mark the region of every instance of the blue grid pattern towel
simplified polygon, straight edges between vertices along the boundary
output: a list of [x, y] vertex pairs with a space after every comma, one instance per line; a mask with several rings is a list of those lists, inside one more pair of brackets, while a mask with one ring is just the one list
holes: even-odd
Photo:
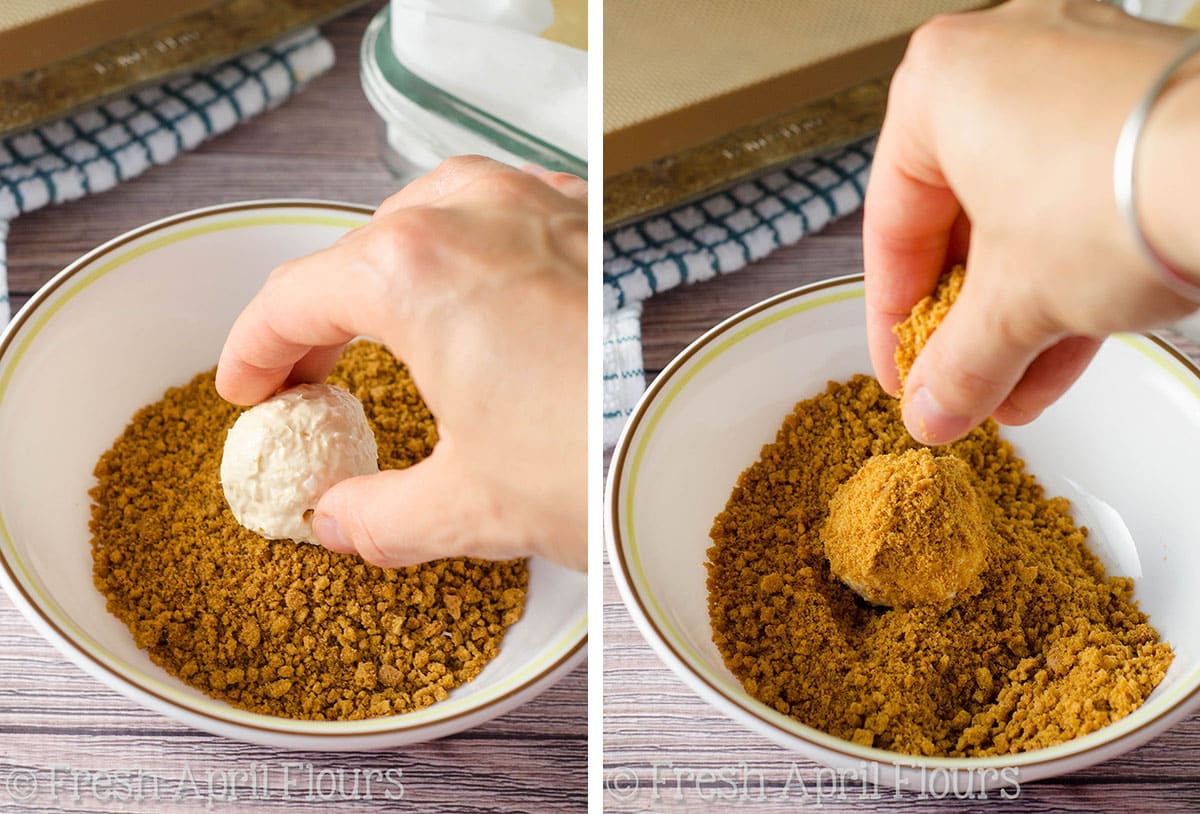
[[179, 77], [158, 86], [147, 88], [20, 134], [0, 138], [0, 326], [10, 317], [4, 241], [11, 219], [51, 203], [60, 203], [107, 189], [179, 154], [251, 117], [284, 101], [307, 81], [329, 69], [335, 60], [331, 44], [311, 28], [219, 65], [206, 72]]
[[605, 447], [615, 444], [624, 424], [645, 387], [640, 328], [641, 302], [656, 293], [684, 283], [698, 282], [736, 270], [821, 229], [832, 220], [861, 207], [875, 142], [873, 137], [825, 155], [808, 159], [664, 214], [607, 233], [604, 238], [604, 310], [603, 351]]

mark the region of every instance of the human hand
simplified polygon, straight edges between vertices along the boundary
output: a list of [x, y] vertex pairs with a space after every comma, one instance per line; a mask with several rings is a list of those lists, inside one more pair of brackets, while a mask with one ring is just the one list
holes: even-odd
[[254, 405], [287, 384], [324, 379], [347, 341], [364, 334], [383, 342], [404, 362], [438, 422], [439, 442], [430, 456], [412, 467], [341, 481], [319, 499], [312, 528], [324, 545], [336, 551], [355, 551], [374, 564], [395, 567], [453, 555], [498, 559], [537, 554], [577, 569], [586, 569], [586, 182], [562, 173], [529, 174], [480, 157], [453, 158], [383, 202], [368, 224], [345, 235], [333, 247], [279, 266], [232, 326], [218, 365], [216, 389], [229, 402]]
[[[937, 18], [915, 33], [893, 82], [864, 205], [864, 237], [868, 338], [876, 375], [889, 393], [898, 392], [892, 329], [923, 296], [931, 293], [942, 270], [965, 260], [968, 275], [959, 298], [914, 364], [905, 385], [903, 410], [906, 425], [919, 441], [942, 444], [959, 438], [989, 415], [1008, 424], [1028, 423], [1063, 393], [1082, 372], [1108, 333], [1151, 327], [1185, 315], [1196, 307], [1161, 283], [1118, 214], [1112, 190], [1112, 166], [1117, 137], [1126, 116], [1188, 35], [1184, 30], [1140, 21], [1092, 0], [1015, 0], [992, 10]], [[1143, 139], [1137, 203], [1150, 240], [1178, 267], [1200, 273], [1200, 240], [1193, 225], [1200, 216], [1200, 152], [1200, 60], [1191, 62], [1156, 105]]]

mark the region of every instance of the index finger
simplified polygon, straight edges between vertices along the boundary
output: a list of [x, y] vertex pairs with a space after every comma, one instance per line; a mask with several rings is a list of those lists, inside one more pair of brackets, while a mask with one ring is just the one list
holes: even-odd
[[551, 171], [532, 164], [528, 164], [521, 167], [522, 171], [537, 178], [541, 182], [565, 196], [585, 203], [587, 202], [588, 184], [584, 179], [570, 173], [558, 171]]
[[585, 202], [587, 198], [587, 181], [565, 172], [546, 171], [531, 164], [520, 169], [479, 155], [462, 155], [445, 160], [433, 171], [414, 180], [382, 202], [374, 214], [375, 219], [382, 218], [402, 209], [435, 204], [441, 199], [485, 177], [504, 174], [534, 177], [546, 186], [569, 198]]
[[462, 155], [446, 159], [433, 170], [413, 180], [382, 202], [376, 211], [374, 218], [381, 218], [400, 209], [432, 204], [447, 195], [489, 174], [519, 171], [505, 164], [480, 155]]
[[368, 240], [369, 229], [382, 218], [400, 211], [428, 206], [482, 178], [499, 173], [520, 173], [515, 169], [481, 156], [461, 156], [445, 160], [437, 169], [417, 179], [383, 202], [373, 215], [371, 224], [349, 231], [327, 249], [283, 264], [272, 272], [266, 283], [239, 315], [227, 337], [217, 366], [216, 389], [225, 400], [241, 405], [257, 404], [291, 381], [319, 381], [328, 373], [345, 343], [362, 333], [376, 333], [368, 312], [377, 294], [363, 290], [364, 281], [375, 277], [369, 269], [357, 274], [354, 265], [364, 263], [358, 244]]
[[885, 121], [874, 160], [864, 204], [863, 239], [866, 317], [869, 350], [876, 376], [886, 391], [895, 395], [900, 387], [893, 356], [898, 342], [891, 328], [906, 317], [918, 301], [933, 291], [946, 262], [956, 221], [962, 216], [962, 209], [953, 192], [945, 184], [923, 179], [909, 169], [914, 163], [929, 161], [908, 133], [898, 132], [905, 123], [894, 118]]
[[359, 276], [351, 273], [340, 274], [336, 285], [328, 285], [330, 270], [341, 270], [355, 258], [344, 242], [277, 268], [235, 321], [225, 341], [217, 368], [216, 389], [223, 398], [238, 405], [255, 404], [274, 393], [289, 380], [295, 370], [316, 371], [336, 357], [336, 350], [362, 332], [370, 332], [352, 304], [362, 296], [350, 287]]

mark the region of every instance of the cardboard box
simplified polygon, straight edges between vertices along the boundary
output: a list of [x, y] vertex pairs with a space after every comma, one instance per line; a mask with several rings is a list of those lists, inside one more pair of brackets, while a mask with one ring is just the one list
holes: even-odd
[[785, 162], [862, 137], [879, 128], [886, 99], [887, 79], [902, 57], [909, 35], [919, 24], [939, 13], [969, 10], [992, 4], [987, 0], [758, 0], [752, 3], [729, 0], [606, 0], [604, 42], [604, 162], [606, 227], [668, 207]]

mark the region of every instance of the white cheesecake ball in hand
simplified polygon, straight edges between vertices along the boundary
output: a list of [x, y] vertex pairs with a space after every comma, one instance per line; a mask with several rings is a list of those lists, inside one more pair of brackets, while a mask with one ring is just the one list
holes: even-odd
[[220, 475], [226, 500], [240, 525], [268, 539], [289, 539], [318, 544], [311, 525], [312, 514], [320, 497], [334, 484], [347, 478], [378, 472], [378, 446], [359, 399], [345, 389], [326, 384], [302, 384], [278, 394], [244, 412], [228, 432], [224, 447]]

